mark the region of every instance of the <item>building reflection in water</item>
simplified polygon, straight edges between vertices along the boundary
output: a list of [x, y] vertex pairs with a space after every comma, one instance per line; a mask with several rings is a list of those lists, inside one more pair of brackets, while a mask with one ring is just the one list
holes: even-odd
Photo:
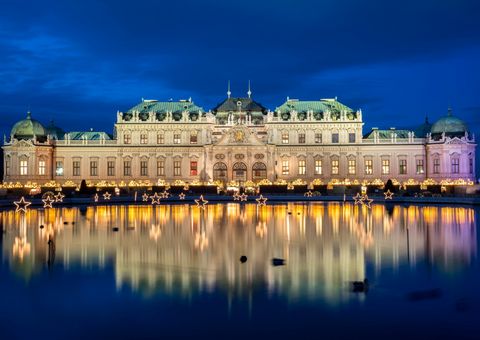
[[[467, 268], [476, 255], [476, 234], [474, 210], [470, 208], [454, 207], [374, 205], [371, 209], [346, 203], [312, 204], [293, 203], [260, 207], [254, 204], [209, 204], [205, 211], [189, 205], [131, 206], [103, 206], [84, 208], [63, 208], [43, 210], [29, 210], [26, 214], [9, 211], [1, 212], [3, 263], [8, 262], [11, 269], [27, 279], [45, 269], [49, 254], [48, 239], [55, 240], [55, 265], [62, 265], [66, 271], [72, 266], [100, 270], [109, 264], [113, 265], [118, 289], [125, 285], [147, 295], [159, 292], [189, 296], [202, 292], [217, 290], [231, 297], [249, 295], [258, 290], [268, 290], [269, 294], [282, 295], [289, 299], [322, 299], [333, 304], [339, 303], [353, 297], [345, 288], [345, 282], [364, 279], [367, 263], [378, 272], [385, 268], [397, 268], [401, 265], [414, 266], [422, 262], [448, 272]], [[286, 258], [287, 266], [273, 268], [270, 261], [272, 257]], [[247, 263], [240, 265], [239, 258], [242, 254], [248, 257]]]

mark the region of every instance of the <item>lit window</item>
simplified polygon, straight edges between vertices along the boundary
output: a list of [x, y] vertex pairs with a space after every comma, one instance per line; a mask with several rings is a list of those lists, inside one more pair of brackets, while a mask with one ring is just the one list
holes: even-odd
[[317, 175], [321, 175], [322, 173], [322, 161], [320, 160], [315, 160], [315, 174]]
[[306, 171], [306, 161], [304, 160], [299, 160], [298, 163], [298, 174], [301, 175], [305, 175]]
[[283, 162], [282, 160], [282, 175], [288, 175], [289, 173], [289, 162], [288, 160], [284, 160]]
[[356, 172], [356, 160], [348, 160], [348, 174], [350, 175], [354, 175]]
[[148, 162], [147, 160], [143, 160], [141, 161], [140, 162], [140, 175], [143, 176], [148, 176]]
[[174, 161], [174, 176], [180, 176], [181, 174], [181, 161]]
[[339, 133], [332, 133], [332, 143], [339, 143]]
[[349, 143], [355, 143], [356, 139], [356, 137], [355, 133], [349, 133]]
[[282, 133], [282, 144], [289, 144], [289, 133], [285, 131], [283, 132]]
[[39, 166], [38, 169], [38, 174], [41, 175], [45, 175], [46, 173], [46, 161], [44, 160], [40, 160], [38, 166]]
[[440, 172], [440, 159], [436, 158], [438, 159], [434, 159], [433, 168], [433, 173], [435, 174], [439, 174]]
[[73, 171], [73, 176], [80, 176], [80, 161], [73, 161], [72, 167]]
[[365, 174], [369, 175], [373, 174], [373, 160], [365, 160]]
[[192, 176], [196, 176], [197, 174], [197, 161], [191, 161], [190, 164], [190, 175]]
[[131, 144], [131, 135], [129, 134], [124, 134], [124, 144]]
[[422, 159], [417, 159], [416, 162], [416, 173], [419, 174], [423, 174], [424, 172], [424, 160]]
[[181, 135], [177, 133], [175, 135], [174, 133], [174, 138], [173, 140], [174, 144], [180, 144], [181, 140]]
[[131, 161], [129, 160], [125, 160], [124, 163], [124, 176], [131, 176]]
[[28, 171], [28, 161], [26, 160], [21, 160], [20, 163], [20, 175], [27, 175]]
[[403, 159], [399, 160], [399, 174], [407, 174], [407, 161], [406, 159]]
[[162, 160], [158, 160], [157, 163], [157, 176], [164, 176], [165, 174], [165, 162]]
[[452, 158], [451, 163], [451, 172], [455, 174], [459, 173], [459, 158]]
[[304, 144], [306, 140], [305, 135], [305, 133], [299, 133], [298, 136], [298, 143], [300, 144]]
[[320, 133], [315, 133], [315, 143], [319, 144], [322, 143], [322, 134]]
[[163, 133], [159, 133], [158, 135], [157, 133], [157, 144], [164, 144], [164, 135]]
[[90, 176], [97, 176], [98, 174], [98, 161], [90, 161]]
[[190, 134], [190, 144], [197, 144], [197, 131], [192, 131]]
[[148, 142], [148, 135], [146, 134], [141, 134], [140, 137], [140, 144], [147, 144]]
[[331, 174], [334, 175], [338, 175], [339, 173], [339, 161], [337, 160], [332, 160], [331, 167], [332, 167], [331, 170]]
[[107, 164], [107, 175], [110, 176], [115, 176], [115, 161], [108, 161]]
[[382, 174], [385, 175], [389, 174], [390, 172], [390, 161], [388, 160], [382, 160]]
[[56, 176], [63, 176], [64, 172], [63, 162], [61, 161], [56, 161], [56, 168], [55, 170]]

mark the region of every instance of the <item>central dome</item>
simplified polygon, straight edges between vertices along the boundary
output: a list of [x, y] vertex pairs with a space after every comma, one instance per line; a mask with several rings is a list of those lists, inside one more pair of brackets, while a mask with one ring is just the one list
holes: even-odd
[[452, 115], [450, 108], [447, 116], [442, 117], [436, 122], [432, 126], [431, 131], [432, 137], [439, 136], [445, 133], [446, 136], [453, 137], [460, 137], [464, 135], [468, 130], [467, 125], [460, 119]]
[[17, 122], [13, 127], [11, 131], [11, 137], [18, 139], [31, 139], [35, 137], [41, 139], [45, 139], [47, 135], [46, 131], [42, 124], [36, 120], [31, 118], [31, 113], [27, 112], [27, 118]]

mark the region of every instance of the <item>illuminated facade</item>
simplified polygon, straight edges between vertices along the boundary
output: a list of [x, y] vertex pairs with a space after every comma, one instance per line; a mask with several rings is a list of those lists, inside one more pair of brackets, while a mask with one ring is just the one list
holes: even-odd
[[416, 181], [452, 179], [475, 180], [475, 140], [463, 122], [450, 113], [431, 125], [427, 122], [415, 130], [375, 129], [364, 135], [362, 110], [351, 110], [335, 98], [312, 101], [289, 99], [273, 111], [268, 110], [252, 99], [250, 90], [247, 97], [233, 98], [228, 91], [228, 96], [221, 104], [207, 112], [189, 100], [161, 102], [154, 100], [144, 100], [125, 112], [118, 112], [113, 135], [94, 131], [66, 133], [53, 125], [46, 127], [29, 116], [16, 124], [4, 142], [4, 182], [33, 182], [41, 184], [53, 180], [61, 183], [72, 181], [77, 184], [83, 179], [93, 182], [105, 181], [112, 182], [143, 180], [155, 183], [159, 180], [170, 182], [175, 180], [209, 182], [219, 181], [224, 183], [268, 180], [274, 182], [280, 180], [291, 181], [299, 179], [309, 182], [317, 178], [326, 183], [332, 180], [382, 180], [395, 179], [402, 182], [412, 179]]

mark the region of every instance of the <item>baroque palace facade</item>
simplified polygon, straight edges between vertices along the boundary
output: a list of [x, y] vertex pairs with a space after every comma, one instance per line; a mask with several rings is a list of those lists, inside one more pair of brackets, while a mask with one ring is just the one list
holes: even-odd
[[207, 112], [190, 100], [170, 101], [143, 100], [127, 111], [118, 113], [113, 135], [98, 131], [66, 132], [52, 124], [45, 126], [32, 118], [30, 113], [14, 125], [9, 136], [4, 139], [4, 182], [29, 182], [41, 184], [54, 180], [59, 183], [70, 181], [78, 184], [83, 179], [93, 182], [148, 181], [155, 183], [161, 180], [172, 182], [176, 180], [208, 182], [220, 181], [224, 183], [268, 180], [272, 182], [283, 180], [289, 182], [299, 179], [309, 182], [317, 178], [323, 182], [351, 180], [366, 181], [395, 179], [401, 182], [407, 181], [475, 179], [475, 138], [469, 133], [465, 123], [452, 115], [451, 111], [432, 125], [426, 122], [414, 130], [393, 129], [383, 130], [375, 128], [364, 135], [362, 111], [349, 109], [335, 98], [312, 101], [289, 99], [271, 112], [252, 99], [250, 89], [247, 97], [233, 98], [229, 90], [225, 100], [213, 109]]

